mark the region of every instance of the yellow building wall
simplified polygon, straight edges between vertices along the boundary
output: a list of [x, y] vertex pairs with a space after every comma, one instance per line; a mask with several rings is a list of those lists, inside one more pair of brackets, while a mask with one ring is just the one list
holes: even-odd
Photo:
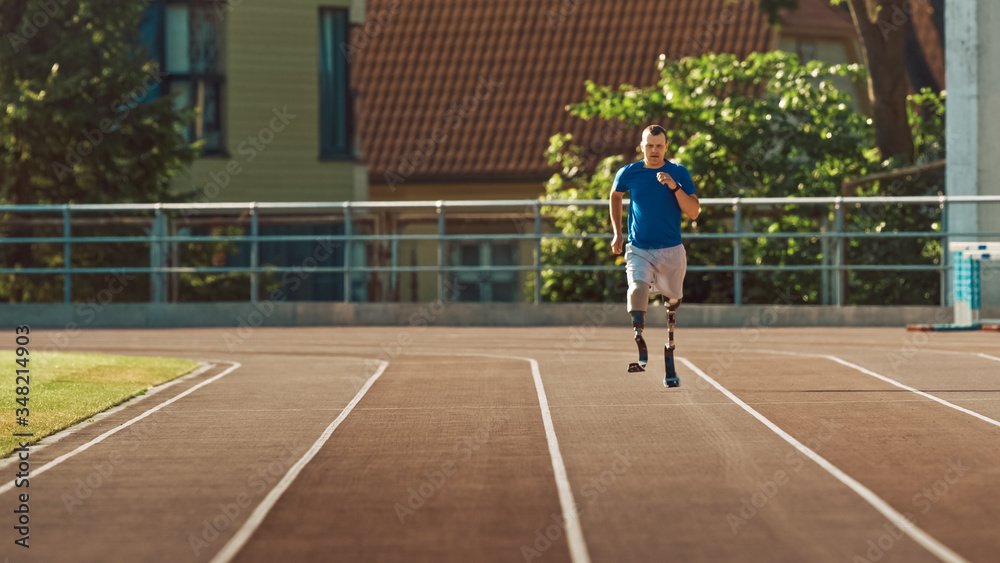
[[374, 201], [425, 201], [448, 200], [512, 200], [537, 199], [544, 194], [544, 184], [541, 180], [533, 182], [473, 183], [441, 183], [429, 184], [404, 182], [390, 187], [383, 183], [371, 183], [370, 188], [370, 198]]
[[[226, 77], [223, 106], [223, 127], [228, 155], [224, 157], [204, 157], [195, 161], [187, 174], [178, 178], [175, 186], [182, 190], [197, 189], [201, 195], [196, 201], [331, 201], [367, 199], [367, 174], [365, 165], [350, 161], [320, 161], [319, 156], [319, 7], [351, 7], [350, 20], [355, 22], [364, 20], [364, 3], [348, 0], [256, 0], [235, 6], [225, 14], [225, 51], [224, 61]], [[258, 137], [264, 150], [257, 150], [247, 141], [250, 136]], [[276, 114], [286, 114], [285, 123]], [[262, 142], [273, 136], [269, 144]]]

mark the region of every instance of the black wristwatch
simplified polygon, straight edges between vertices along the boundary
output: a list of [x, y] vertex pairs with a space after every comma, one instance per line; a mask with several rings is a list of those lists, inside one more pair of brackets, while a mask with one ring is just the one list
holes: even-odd
[[682, 188], [681, 187], [678, 183], [676, 189], [671, 189], [672, 192], [675, 193]]

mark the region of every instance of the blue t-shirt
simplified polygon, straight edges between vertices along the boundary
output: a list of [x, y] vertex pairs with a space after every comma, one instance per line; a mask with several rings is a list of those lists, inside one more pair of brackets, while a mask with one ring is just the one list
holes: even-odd
[[667, 172], [686, 194], [692, 195], [696, 193], [692, 178], [685, 167], [666, 161], [662, 167], [656, 169], [644, 167], [644, 161], [640, 160], [622, 167], [616, 174], [612, 188], [618, 192], [631, 192], [628, 214], [629, 231], [628, 242], [636, 247], [646, 249], [668, 248], [682, 244], [681, 235], [681, 209], [674, 194], [668, 186], [660, 183], [656, 178], [657, 172]]

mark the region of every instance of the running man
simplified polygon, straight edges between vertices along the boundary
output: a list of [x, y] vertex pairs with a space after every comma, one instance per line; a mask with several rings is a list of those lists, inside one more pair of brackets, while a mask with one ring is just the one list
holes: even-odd
[[691, 176], [685, 167], [665, 160], [667, 142], [664, 128], [653, 124], [643, 131], [641, 149], [644, 159], [622, 167], [616, 174], [610, 195], [610, 214], [614, 232], [612, 247], [615, 256], [622, 252], [624, 242], [622, 234], [622, 203], [625, 192], [630, 192], [628, 243], [625, 247], [626, 269], [629, 284], [627, 306], [631, 315], [640, 357], [639, 362], [629, 365], [629, 372], [643, 371], [647, 361], [646, 346], [642, 336], [649, 295], [662, 294], [667, 305], [669, 344], [665, 345], [666, 378], [663, 384], [672, 388], [680, 385], [673, 362], [673, 333], [676, 310], [681, 303], [684, 277], [686, 272], [686, 254], [681, 237], [681, 212], [693, 220], [700, 215], [700, 205]]

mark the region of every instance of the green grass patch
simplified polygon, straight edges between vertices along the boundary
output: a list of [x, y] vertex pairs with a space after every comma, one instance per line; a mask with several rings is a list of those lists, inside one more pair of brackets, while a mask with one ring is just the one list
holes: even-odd
[[[16, 401], [25, 396], [17, 393], [16, 370], [25, 369], [14, 361], [21, 359], [11, 351], [2, 351], [0, 355], [0, 382], [0, 457], [7, 457], [17, 445], [18, 440], [27, 440], [32, 443], [145, 392], [151, 387], [168, 381], [191, 371], [199, 365], [192, 360], [146, 357], [131, 357], [90, 354], [41, 353], [28, 356], [29, 393], [25, 406]], [[18, 425], [16, 409], [28, 408], [28, 426]], [[33, 438], [18, 438], [11, 435], [15, 432], [32, 432]]]

